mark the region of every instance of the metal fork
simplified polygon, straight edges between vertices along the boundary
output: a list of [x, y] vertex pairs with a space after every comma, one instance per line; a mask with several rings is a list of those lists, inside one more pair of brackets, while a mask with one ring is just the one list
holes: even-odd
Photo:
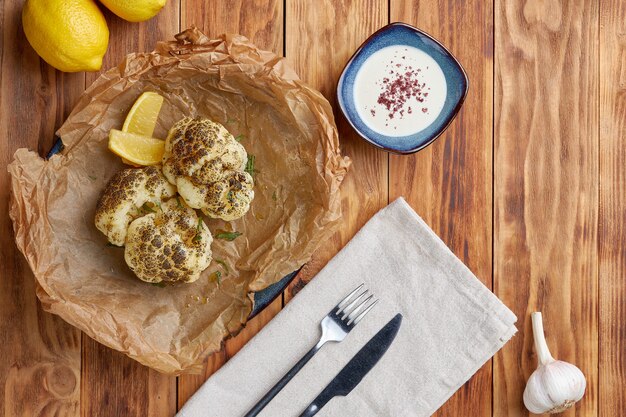
[[367, 295], [369, 291], [363, 288], [365, 284], [361, 284], [340, 302], [325, 316], [321, 322], [322, 334], [317, 344], [302, 357], [264, 396], [244, 417], [253, 417], [258, 415], [267, 405], [287, 384], [323, 346], [326, 342], [341, 342], [346, 336], [363, 318], [374, 306], [378, 301], [378, 299], [372, 301], [374, 294]]

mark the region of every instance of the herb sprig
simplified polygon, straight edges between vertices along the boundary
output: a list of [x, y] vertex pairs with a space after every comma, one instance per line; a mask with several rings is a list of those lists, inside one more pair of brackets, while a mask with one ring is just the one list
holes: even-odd
[[253, 178], [257, 172], [260, 172], [255, 169], [255, 159], [256, 159], [255, 155], [249, 154], [245, 169], [245, 171], [251, 175]]
[[220, 230], [215, 236], [216, 239], [220, 239], [230, 241], [232, 241], [243, 234], [240, 232], [232, 232], [222, 231]]
[[151, 207], [146, 201], [141, 207], [142, 210], [146, 213], [156, 213], [156, 209], [155, 211], [153, 207]]
[[221, 271], [214, 271], [209, 277], [210, 280], [213, 280], [217, 282], [218, 286], [218, 288], [221, 284], [221, 278], [222, 276]]
[[224, 270], [226, 275], [230, 274], [229, 273], [229, 268], [225, 261], [220, 259], [215, 259], [215, 262], [220, 265], [221, 265]]
[[198, 223], [196, 227], [196, 233], [192, 240], [194, 242], [198, 242], [202, 240], [202, 234], [201, 236], [203, 220], [204, 219], [200, 218], [198, 219]]

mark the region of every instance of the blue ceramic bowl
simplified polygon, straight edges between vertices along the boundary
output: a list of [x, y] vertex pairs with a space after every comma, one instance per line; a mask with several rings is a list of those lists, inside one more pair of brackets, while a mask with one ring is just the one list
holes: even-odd
[[[468, 80], [465, 72], [461, 65], [449, 51], [440, 43], [429, 35], [416, 28], [404, 23], [392, 23], [377, 31], [366, 40], [347, 63], [340, 77], [337, 88], [337, 96], [339, 105], [345, 117], [357, 133], [370, 143], [389, 152], [404, 154], [414, 153], [426, 147], [442, 134], [457, 114], [464, 100], [468, 90]], [[388, 136], [375, 131], [368, 127], [358, 114], [355, 103], [355, 92], [354, 88], [356, 76], [363, 64], [371, 55], [385, 47], [397, 45], [408, 45], [424, 52], [435, 60], [440, 67], [445, 77], [447, 91], [442, 110], [433, 122], [422, 130], [407, 136]]]

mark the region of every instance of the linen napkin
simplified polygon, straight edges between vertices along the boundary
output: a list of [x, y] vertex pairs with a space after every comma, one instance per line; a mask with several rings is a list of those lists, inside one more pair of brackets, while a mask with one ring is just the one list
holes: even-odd
[[342, 298], [363, 282], [381, 301], [347, 336], [343, 342], [326, 344], [259, 415], [266, 417], [297, 417], [365, 343], [399, 311], [404, 317], [398, 335], [386, 354], [347, 397], [335, 397], [318, 413], [320, 417], [359, 417], [378, 416], [399, 417], [431, 415], [516, 333], [514, 314], [469, 271], [401, 197], [400, 198], [376, 214], [327, 265], [269, 324], [203, 385], [178, 413], [177, 417], [241, 417], [316, 343], [320, 335], [319, 322]]

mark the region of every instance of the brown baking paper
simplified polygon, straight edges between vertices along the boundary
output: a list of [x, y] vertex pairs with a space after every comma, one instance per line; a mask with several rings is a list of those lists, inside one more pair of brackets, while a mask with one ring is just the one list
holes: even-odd
[[[12, 179], [12, 200], [10, 214], [13, 220], [17, 244], [29, 262], [38, 283], [37, 293], [45, 309], [59, 315], [94, 339], [160, 371], [171, 374], [200, 372], [205, 357], [221, 348], [222, 341], [242, 328], [252, 308], [251, 292], [261, 290], [307, 262], [318, 245], [332, 234], [340, 215], [339, 188], [350, 162], [340, 154], [337, 132], [330, 105], [320, 93], [302, 83], [281, 57], [259, 49], [240, 35], [226, 35], [211, 41], [194, 27], [176, 36], [177, 41], [159, 43], [155, 52], [130, 54], [119, 66], [106, 72], [88, 88], [58, 133], [66, 148], [47, 162], [26, 148], [17, 151], [9, 168]], [[123, 260], [124, 249], [108, 246], [106, 238], [94, 226], [95, 204], [108, 180], [125, 165], [107, 149], [108, 130], [121, 127], [129, 108], [143, 91], [156, 91], [165, 98], [154, 135], [164, 139], [169, 128], [183, 116], [203, 116], [222, 123], [256, 157], [255, 198], [246, 217], [229, 223], [208, 219], [209, 230], [241, 231], [242, 235], [231, 242], [215, 238], [212, 247], [214, 260], [196, 283], [159, 287], [136, 279]], [[215, 273], [221, 271], [219, 284]]]

